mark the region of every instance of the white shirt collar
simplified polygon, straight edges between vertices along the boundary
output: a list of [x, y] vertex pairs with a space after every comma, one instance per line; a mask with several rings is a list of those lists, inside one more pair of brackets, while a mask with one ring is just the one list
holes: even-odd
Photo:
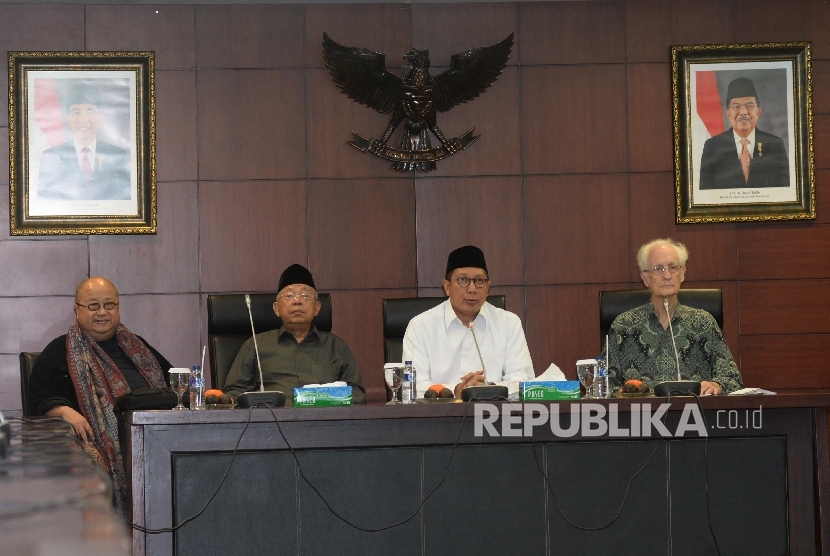
[[[463, 328], [466, 328], [457, 316], [453, 308], [449, 299], [444, 304], [444, 316], [445, 326], [448, 330], [454, 321], [456, 323]], [[486, 323], [489, 312], [489, 304], [485, 301], [473, 322], [475, 327], [486, 328]]]
[[[751, 133], [746, 137], [749, 141], [748, 148], [750, 151], [751, 155], [753, 150], [754, 150], [755, 142], [756, 129], [753, 129]], [[740, 149], [741, 145], [741, 141], [743, 138], [738, 135], [733, 128], [733, 137], [738, 148]]]

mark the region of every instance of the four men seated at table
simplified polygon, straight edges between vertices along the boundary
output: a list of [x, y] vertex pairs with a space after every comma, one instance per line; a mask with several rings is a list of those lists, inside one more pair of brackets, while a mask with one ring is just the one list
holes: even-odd
[[516, 314], [495, 307], [486, 301], [491, 284], [483, 252], [476, 246], [465, 246], [452, 251], [448, 257], [443, 287], [448, 299], [434, 308], [414, 317], [407, 327], [403, 341], [403, 360], [411, 360], [417, 372], [417, 389], [419, 398], [434, 384], [441, 384], [453, 391], [455, 397], [460, 398], [462, 390], [471, 386], [531, 380], [535, 376], [533, 366], [520, 320]]
[[74, 308], [76, 321], [66, 334], [51, 341], [38, 358], [29, 379], [30, 399], [37, 414], [62, 418], [70, 424], [84, 444], [84, 448], [113, 479], [115, 507], [126, 515], [128, 485], [123, 462], [126, 452], [124, 444], [123, 421], [114, 408], [116, 399], [137, 388], [160, 388], [169, 384], [168, 371], [172, 366], [159, 352], [120, 323], [119, 298], [116, 288], [106, 278], [92, 277], [81, 283], [76, 290]]
[[615, 392], [629, 379], [640, 379], [653, 390], [656, 383], [677, 379], [679, 365], [681, 379], [701, 381], [701, 395], [721, 395], [743, 388], [741, 375], [714, 317], [708, 312], [679, 304], [677, 296], [685, 277], [688, 252], [684, 245], [669, 239], [657, 239], [642, 245], [636, 257], [642, 281], [651, 292], [651, 300], [644, 305], [621, 314], [613, 321], [610, 332], [608, 362], [610, 391]]
[[[312, 275], [306, 268], [297, 263], [288, 267], [280, 277], [277, 296], [273, 308], [276, 314], [283, 322], [279, 329], [257, 334], [257, 345], [265, 390], [278, 390], [286, 394], [288, 406], [293, 405], [292, 388], [308, 385], [343, 381], [352, 387], [352, 403], [365, 403], [365, 391], [358, 366], [347, 344], [336, 335], [318, 330], [311, 322], [321, 309]], [[243, 393], [259, 390], [259, 375], [253, 339], [249, 339], [243, 345], [236, 357], [226, 381], [225, 393], [235, 397]]]

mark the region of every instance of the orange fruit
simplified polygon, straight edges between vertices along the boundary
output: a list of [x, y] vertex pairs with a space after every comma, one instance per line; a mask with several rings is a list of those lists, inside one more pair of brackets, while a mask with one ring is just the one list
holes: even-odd
[[220, 396], [221, 396], [225, 393], [220, 390], [216, 389], [212, 389], [205, 391], [204, 396], [206, 397], [211, 395]]

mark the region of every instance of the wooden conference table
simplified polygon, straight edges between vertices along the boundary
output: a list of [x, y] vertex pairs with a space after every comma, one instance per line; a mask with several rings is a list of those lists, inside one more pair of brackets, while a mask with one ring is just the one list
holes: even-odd
[[[827, 415], [830, 393], [734, 397], [679, 398], [661, 410], [665, 398], [591, 400], [538, 404], [427, 404], [308, 409], [186, 411], [144, 411], [127, 415], [135, 523], [152, 529], [167, 528], [197, 513], [223, 483], [203, 514], [170, 534], [133, 533], [134, 554], [338, 554], [454, 555], [459, 554], [666, 554], [699, 556], [705, 554], [830, 554], [830, 459]], [[528, 436], [523, 435], [521, 411], [531, 411], [536, 424]], [[679, 424], [691, 425], [682, 437], [676, 435]], [[418, 512], [419, 504], [444, 480]], [[660, 420], [672, 436], [661, 435]], [[297, 461], [284, 439], [296, 450]]]

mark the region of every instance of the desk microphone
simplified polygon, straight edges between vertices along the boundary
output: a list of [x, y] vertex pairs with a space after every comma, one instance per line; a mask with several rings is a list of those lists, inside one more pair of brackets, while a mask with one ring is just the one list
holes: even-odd
[[248, 392], [240, 394], [237, 399], [237, 405], [242, 408], [246, 408], [264, 404], [274, 407], [283, 407], [287, 398], [282, 391], [265, 391], [262, 372], [262, 368], [259, 355], [254, 324], [252, 316], [250, 295], [245, 294], [245, 300], [250, 320], [259, 376], [260, 388], [258, 392]]
[[691, 380], [682, 380], [681, 375], [679, 361], [679, 357], [673, 332], [672, 321], [669, 311], [668, 300], [664, 297], [663, 304], [667, 316], [676, 363], [677, 373], [677, 381], [667, 381], [656, 384], [654, 390], [656, 396], [668, 397], [671, 392], [679, 392], [682, 394], [689, 394], [700, 395], [700, 382]]
[[483, 372], [485, 384], [480, 386], [471, 386], [462, 390], [462, 401], [479, 400], [493, 400], [502, 398], [506, 399], [508, 396], [508, 390], [506, 386], [493, 385], [488, 385], [485, 365], [483, 359], [474, 329], [474, 325], [471, 321], [467, 326], [473, 337]]

